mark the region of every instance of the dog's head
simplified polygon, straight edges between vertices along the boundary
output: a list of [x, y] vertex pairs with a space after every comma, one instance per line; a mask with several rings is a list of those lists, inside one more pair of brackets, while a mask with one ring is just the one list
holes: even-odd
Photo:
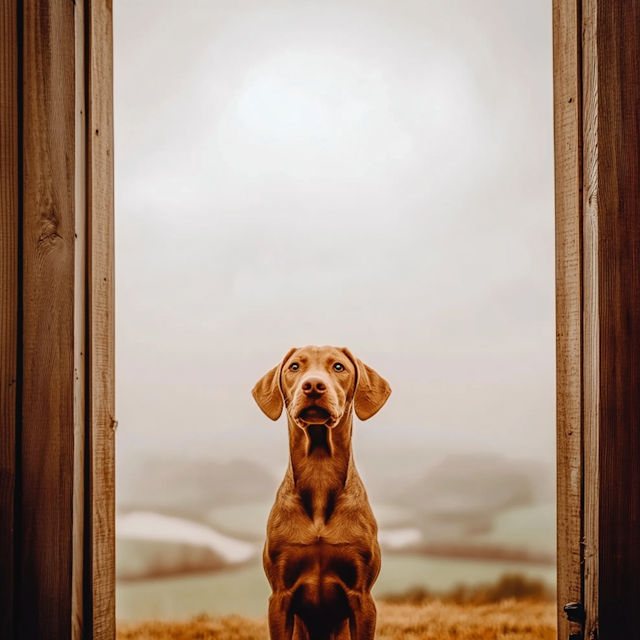
[[359, 420], [366, 420], [374, 415], [385, 403], [391, 392], [389, 385], [379, 374], [356, 358], [345, 348], [307, 346], [290, 350], [281, 363], [272, 369], [259, 380], [251, 393], [261, 409], [271, 420], [278, 420], [285, 406], [288, 414], [299, 427], [304, 429], [311, 424], [323, 424], [330, 428], [336, 426], [352, 405]]

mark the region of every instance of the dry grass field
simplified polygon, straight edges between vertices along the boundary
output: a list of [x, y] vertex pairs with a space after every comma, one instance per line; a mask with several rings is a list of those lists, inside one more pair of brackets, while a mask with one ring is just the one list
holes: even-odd
[[[544, 584], [517, 576], [505, 576], [497, 582], [472, 588], [461, 586], [449, 592], [436, 594], [420, 589], [414, 589], [404, 594], [388, 596], [378, 603], [378, 620], [376, 636], [378, 640], [556, 640], [556, 605]], [[165, 622], [123, 623], [119, 625], [117, 640], [264, 640], [268, 637], [266, 619], [251, 619], [238, 616], [211, 617], [200, 616], [192, 620], [180, 622]]]
[[[554, 603], [511, 600], [498, 603], [481, 605], [448, 603], [437, 600], [420, 605], [379, 603], [376, 639], [381, 640], [556, 640], [556, 607]], [[187, 622], [155, 622], [124, 624], [119, 625], [117, 640], [264, 640], [268, 637], [265, 619], [249, 619], [236, 616], [216, 617], [201, 616]]]

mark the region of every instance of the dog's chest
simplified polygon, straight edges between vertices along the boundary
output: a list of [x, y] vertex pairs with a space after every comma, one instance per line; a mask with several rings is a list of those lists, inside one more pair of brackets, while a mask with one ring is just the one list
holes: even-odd
[[291, 509], [286, 516], [270, 522], [268, 528], [268, 539], [279, 548], [289, 545], [297, 546], [301, 545], [310, 546], [327, 545], [331, 546], [347, 544], [358, 546], [365, 541], [376, 540], [377, 529], [376, 524], [370, 509], [364, 510], [342, 509], [338, 503], [329, 518], [311, 518], [304, 507]]

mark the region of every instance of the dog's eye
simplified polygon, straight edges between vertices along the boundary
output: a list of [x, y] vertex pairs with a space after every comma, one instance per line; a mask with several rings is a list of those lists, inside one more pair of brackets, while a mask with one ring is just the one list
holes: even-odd
[[341, 363], [337, 362], [336, 362], [333, 367], [335, 371], [342, 371], [344, 370], [344, 366]]
[[298, 363], [294, 363], [290, 365], [290, 370], [295, 371], [296, 371], [299, 369], [299, 365]]

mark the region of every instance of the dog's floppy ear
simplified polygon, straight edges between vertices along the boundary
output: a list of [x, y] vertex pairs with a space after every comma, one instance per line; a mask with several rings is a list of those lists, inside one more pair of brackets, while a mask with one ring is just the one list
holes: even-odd
[[281, 414], [283, 409], [283, 396], [280, 379], [282, 366], [297, 348], [292, 348], [283, 359], [282, 362], [268, 372], [257, 382], [252, 391], [253, 396], [260, 409], [272, 420], [277, 421]]
[[354, 397], [354, 406], [355, 412], [358, 418], [363, 421], [369, 419], [374, 415], [383, 407], [391, 393], [391, 389], [388, 383], [374, 370], [363, 363], [358, 359], [354, 357], [348, 349], [344, 348], [342, 350], [349, 358], [355, 366], [357, 376]]

